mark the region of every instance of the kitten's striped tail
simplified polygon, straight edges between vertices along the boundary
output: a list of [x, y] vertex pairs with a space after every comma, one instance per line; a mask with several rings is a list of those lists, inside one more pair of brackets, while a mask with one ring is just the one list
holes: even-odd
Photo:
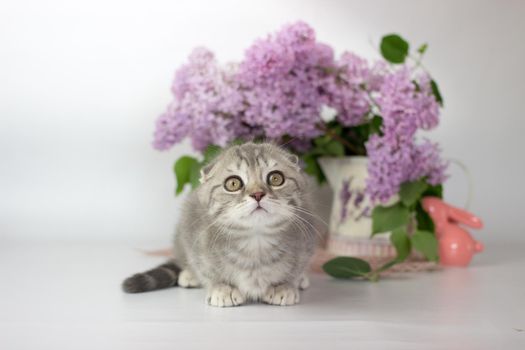
[[127, 293], [141, 293], [169, 287], [176, 286], [178, 277], [181, 270], [175, 263], [175, 262], [171, 260], [155, 268], [142, 273], [138, 273], [124, 280], [122, 284], [122, 289]]

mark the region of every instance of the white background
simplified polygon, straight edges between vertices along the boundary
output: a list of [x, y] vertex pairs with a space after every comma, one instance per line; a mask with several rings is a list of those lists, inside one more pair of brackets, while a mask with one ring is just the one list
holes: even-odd
[[[369, 58], [378, 57], [372, 44], [386, 33], [398, 32], [414, 44], [429, 43], [426, 65], [439, 83], [445, 100], [441, 126], [428, 136], [441, 142], [445, 156], [462, 160], [470, 168], [475, 186], [471, 209], [485, 220], [486, 228], [477, 237], [484, 241], [522, 238], [525, 225], [522, 202], [525, 170], [525, 120], [523, 115], [525, 47], [525, 2], [519, 1], [223, 1], [153, 1], [95, 0], [87, 1], [1, 0], [0, 6], [0, 237], [5, 239], [169, 241], [182, 199], [173, 197], [174, 182], [171, 167], [177, 156], [191, 151], [187, 145], [178, 145], [171, 152], [159, 153], [150, 147], [155, 119], [171, 99], [169, 90], [174, 70], [183, 62], [194, 46], [203, 45], [213, 49], [221, 61], [238, 60], [253, 40], [279, 28], [282, 24], [299, 19], [309, 22], [316, 30], [319, 39], [334, 46], [338, 52], [348, 49]], [[458, 168], [451, 168], [452, 177], [446, 184], [446, 199], [461, 206], [466, 198], [466, 180]]]

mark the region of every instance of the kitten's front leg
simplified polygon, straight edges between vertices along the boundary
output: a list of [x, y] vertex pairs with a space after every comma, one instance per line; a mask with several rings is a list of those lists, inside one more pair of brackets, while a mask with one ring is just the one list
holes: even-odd
[[288, 283], [283, 284], [269, 287], [262, 299], [267, 304], [284, 306], [293, 305], [298, 303], [300, 299], [299, 292], [298, 288]]
[[212, 286], [208, 289], [207, 294], [206, 300], [208, 304], [212, 306], [223, 307], [228, 307], [242, 305], [244, 302], [244, 298], [239, 290], [235, 287], [225, 284], [217, 284]]
[[185, 288], [199, 288], [201, 285], [197, 278], [196, 277], [190, 270], [186, 269], [185, 269], [180, 272], [180, 273], [178, 277], [178, 286]]
[[310, 285], [310, 281], [308, 275], [305, 273], [303, 273], [299, 281], [299, 289], [302, 290], [306, 290]]

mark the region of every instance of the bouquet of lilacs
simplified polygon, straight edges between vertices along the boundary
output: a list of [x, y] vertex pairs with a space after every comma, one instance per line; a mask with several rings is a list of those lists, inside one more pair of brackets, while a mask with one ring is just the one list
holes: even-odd
[[[426, 43], [410, 54], [408, 42], [396, 34], [384, 36], [379, 47], [383, 58], [372, 62], [346, 51], [336, 58], [331, 47], [316, 40], [314, 30], [303, 21], [285, 26], [279, 31], [255, 42], [248, 48], [242, 61], [221, 65], [210, 50], [199, 47], [192, 52], [187, 63], [177, 70], [172, 86], [173, 100], [157, 121], [153, 147], [159, 150], [166, 150], [188, 137], [195, 150], [201, 152], [202, 159], [183, 155], [174, 165], [178, 194], [188, 184], [197, 187], [200, 167], [211, 159], [220, 148], [232, 143], [254, 140], [273, 140], [299, 155], [306, 171], [323, 183], [325, 178], [318, 163], [318, 157], [362, 155], [368, 157], [368, 175], [366, 192], [377, 205], [372, 213], [373, 233], [392, 231], [391, 239], [399, 255], [383, 269], [405, 259], [413, 247], [432, 260], [437, 259], [437, 245], [432, 222], [421, 206], [421, 198], [427, 195], [441, 196], [441, 185], [445, 179], [446, 163], [441, 160], [438, 145], [417, 136], [418, 131], [434, 129], [439, 121], [439, 112], [443, 102], [436, 83], [421, 63], [427, 48]], [[337, 277], [363, 276], [376, 279], [378, 271], [373, 272], [360, 261], [339, 258], [325, 265], [325, 271]], [[396, 194], [401, 200], [392, 206], [385, 205]]]

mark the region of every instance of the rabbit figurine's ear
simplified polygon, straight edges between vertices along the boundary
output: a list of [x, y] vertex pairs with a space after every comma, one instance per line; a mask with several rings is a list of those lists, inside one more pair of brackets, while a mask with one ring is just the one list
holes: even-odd
[[425, 211], [430, 215], [434, 222], [439, 221], [445, 221], [449, 218], [447, 216], [448, 209], [448, 205], [441, 200], [440, 198], [431, 196], [427, 196], [422, 199], [422, 205]]
[[478, 229], [483, 227], [483, 224], [480, 218], [477, 217], [473, 214], [465, 210], [450, 206], [448, 206], [448, 212], [449, 218], [457, 222], [468, 226], [474, 228]]

